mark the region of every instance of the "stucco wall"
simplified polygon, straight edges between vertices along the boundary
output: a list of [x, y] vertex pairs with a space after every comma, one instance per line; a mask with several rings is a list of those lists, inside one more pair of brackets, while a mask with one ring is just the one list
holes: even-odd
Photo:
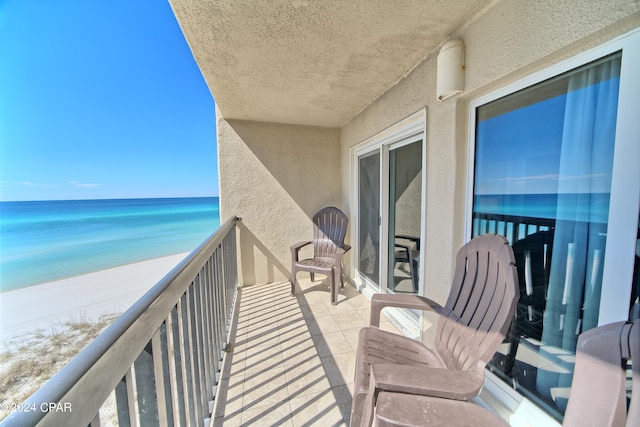
[[331, 205], [340, 207], [340, 154], [339, 129], [292, 125], [273, 124], [236, 120], [226, 120], [218, 113], [218, 145], [220, 185], [220, 213], [223, 220], [233, 215], [241, 216], [240, 237], [242, 264], [242, 281], [247, 284], [272, 282], [287, 279], [290, 271], [290, 245], [298, 241], [310, 239], [312, 235], [311, 217], [320, 208]]
[[631, 0], [600, 0], [596, 1], [560, 0], [506, 0], [497, 3], [483, 15], [453, 34], [450, 38], [461, 38], [465, 41], [466, 85], [464, 94], [440, 103], [436, 100], [436, 64], [437, 52], [433, 52], [408, 75], [344, 126], [341, 134], [343, 202], [346, 207], [351, 199], [349, 187], [351, 178], [350, 148], [425, 107], [427, 112], [426, 136], [427, 156], [425, 197], [427, 202], [426, 241], [423, 247], [426, 252], [426, 263], [422, 272], [425, 276], [425, 293], [441, 303], [446, 299], [453, 269], [453, 259], [456, 251], [465, 241], [468, 145], [467, 127], [470, 101], [481, 95], [494, 90], [640, 26], [640, 2]]

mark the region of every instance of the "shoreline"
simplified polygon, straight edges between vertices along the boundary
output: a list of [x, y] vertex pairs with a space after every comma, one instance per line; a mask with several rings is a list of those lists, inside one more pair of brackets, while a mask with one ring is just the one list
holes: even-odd
[[48, 329], [72, 321], [95, 321], [102, 315], [124, 312], [146, 292], [187, 256], [189, 252], [176, 254], [124, 265], [94, 272], [0, 293], [0, 342], [5, 342], [44, 329]]
[[103, 268], [99, 268], [92, 270], [71, 275], [66, 275], [62, 277], [50, 280], [35, 282], [37, 283], [30, 284], [15, 288], [4, 290], [0, 290], [0, 298], [7, 293], [44, 285], [48, 285], [70, 279], [78, 278], [82, 276], [87, 276], [92, 274], [99, 273], [109, 270], [121, 267], [126, 267], [147, 262], [158, 260], [164, 258], [180, 255], [186, 256], [190, 252], [186, 252], [181, 254], [174, 254], [144, 259], [138, 261], [134, 261], [112, 267]]

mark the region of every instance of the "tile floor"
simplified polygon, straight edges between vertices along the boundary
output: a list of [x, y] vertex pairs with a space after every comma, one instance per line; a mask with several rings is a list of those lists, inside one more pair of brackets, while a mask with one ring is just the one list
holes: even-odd
[[[328, 282], [299, 278], [300, 285], [295, 297], [290, 296], [290, 283], [285, 282], [243, 287], [239, 294], [239, 303], [232, 328], [232, 351], [227, 354], [221, 376], [219, 397], [215, 403], [213, 425], [218, 426], [340, 426], [349, 424], [358, 329], [368, 324], [370, 302], [348, 283], [341, 291], [337, 305], [331, 306]], [[385, 318], [381, 324], [382, 328], [395, 330]]]

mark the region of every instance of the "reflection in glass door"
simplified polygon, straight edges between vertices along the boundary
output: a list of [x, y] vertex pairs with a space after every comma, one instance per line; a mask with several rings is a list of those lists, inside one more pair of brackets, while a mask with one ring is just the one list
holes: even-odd
[[377, 287], [380, 283], [380, 248], [379, 239], [380, 233], [379, 229], [380, 223], [380, 153], [378, 151], [363, 156], [358, 159], [359, 193], [359, 205], [358, 210], [359, 214], [358, 229], [359, 248], [358, 259], [358, 270], [364, 277], [369, 279]]
[[493, 359], [494, 372], [560, 420], [564, 412], [573, 371], [573, 358], [579, 334], [598, 325], [610, 201], [620, 76], [621, 55], [615, 54], [481, 106], [477, 110], [473, 221], [473, 236], [491, 232], [505, 235], [513, 246], [520, 282], [520, 297], [515, 318], [508, 335], [506, 346]]
[[400, 293], [419, 293], [419, 275], [421, 216], [422, 188], [422, 140], [418, 141], [389, 150], [389, 179], [388, 252], [389, 256], [388, 265], [387, 292]]

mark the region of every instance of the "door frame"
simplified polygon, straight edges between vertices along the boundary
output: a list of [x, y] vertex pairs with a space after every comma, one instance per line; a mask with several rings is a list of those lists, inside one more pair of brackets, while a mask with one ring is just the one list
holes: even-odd
[[[420, 227], [421, 249], [420, 254], [419, 295], [424, 294], [424, 271], [425, 260], [424, 255], [426, 218], [426, 109], [422, 109], [417, 112], [371, 137], [350, 148], [351, 187], [351, 215], [354, 226], [350, 227], [350, 237], [353, 244], [352, 251], [353, 255], [350, 272], [356, 287], [369, 299], [374, 293], [387, 292], [387, 271], [389, 267], [388, 238], [389, 194], [389, 150], [422, 140], [421, 222]], [[374, 152], [380, 152], [380, 210], [379, 269], [380, 284], [375, 284], [358, 271], [358, 261], [360, 252], [359, 241], [359, 159]], [[404, 310], [394, 309], [387, 309], [389, 320], [405, 335], [420, 339], [422, 335], [422, 313], [411, 315]]]

